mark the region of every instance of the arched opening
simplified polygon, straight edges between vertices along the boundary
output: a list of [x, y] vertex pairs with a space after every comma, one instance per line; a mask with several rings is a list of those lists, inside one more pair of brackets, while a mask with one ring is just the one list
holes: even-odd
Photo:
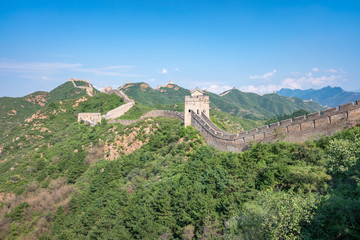
[[189, 108], [188, 112], [190, 113], [191, 111]]
[[200, 114], [200, 110], [198, 108], [197, 110], [197, 114]]

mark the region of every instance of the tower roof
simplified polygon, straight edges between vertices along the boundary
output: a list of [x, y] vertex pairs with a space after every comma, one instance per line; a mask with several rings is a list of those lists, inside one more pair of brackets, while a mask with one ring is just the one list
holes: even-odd
[[204, 93], [202, 90], [197, 87], [195, 89], [191, 91], [191, 96], [193, 97], [198, 96], [202, 96]]

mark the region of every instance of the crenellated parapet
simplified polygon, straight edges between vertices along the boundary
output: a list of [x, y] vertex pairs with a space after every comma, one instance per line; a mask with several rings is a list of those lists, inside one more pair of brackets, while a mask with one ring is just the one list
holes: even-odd
[[203, 115], [200, 116], [192, 111], [191, 114], [192, 119], [191, 120], [193, 126], [202, 133], [207, 143], [220, 150], [237, 152], [242, 151], [248, 147], [251, 142], [270, 142], [282, 140], [292, 142], [301, 142], [311, 138], [315, 138], [320, 136], [329, 135], [346, 128], [359, 124], [360, 114], [360, 99], [354, 103], [353, 102], [336, 107], [302, 116], [267, 125], [254, 129], [236, 134], [228, 133], [218, 128], [210, 119]]

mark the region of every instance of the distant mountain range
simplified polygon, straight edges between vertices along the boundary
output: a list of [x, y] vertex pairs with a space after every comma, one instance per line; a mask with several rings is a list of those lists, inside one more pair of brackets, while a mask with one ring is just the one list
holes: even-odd
[[[292, 113], [298, 110], [305, 110], [311, 112], [315, 112], [324, 108], [316, 102], [312, 101], [304, 101], [298, 98], [288, 97], [281, 96], [277, 94], [266, 94], [262, 96], [252, 93], [248, 93], [242, 92], [236, 89], [231, 89], [219, 95], [207, 91], [205, 95], [209, 95], [211, 109], [216, 110], [220, 110], [233, 115], [255, 120], [274, 117]], [[156, 89], [151, 88], [148, 84], [141, 82], [143, 83], [128, 83], [119, 88], [136, 101], [144, 105], [173, 104], [179, 105], [184, 104], [184, 97], [190, 94], [190, 91], [172, 83], [167, 84]]]
[[346, 91], [339, 87], [332, 87], [328, 86], [317, 90], [313, 89], [303, 90], [297, 89], [293, 90], [284, 88], [277, 92], [280, 95], [288, 97], [295, 97], [299, 98], [303, 100], [308, 100], [312, 99], [312, 100], [317, 102], [324, 106], [333, 107], [350, 102], [355, 101], [360, 99], [360, 93], [356, 92], [352, 92]]

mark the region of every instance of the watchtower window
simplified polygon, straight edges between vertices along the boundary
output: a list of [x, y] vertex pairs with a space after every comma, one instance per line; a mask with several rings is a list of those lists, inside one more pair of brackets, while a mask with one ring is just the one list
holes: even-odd
[[190, 113], [191, 111], [189, 108], [188, 112]]
[[197, 114], [200, 114], [200, 112], [198, 108], [197, 110]]

